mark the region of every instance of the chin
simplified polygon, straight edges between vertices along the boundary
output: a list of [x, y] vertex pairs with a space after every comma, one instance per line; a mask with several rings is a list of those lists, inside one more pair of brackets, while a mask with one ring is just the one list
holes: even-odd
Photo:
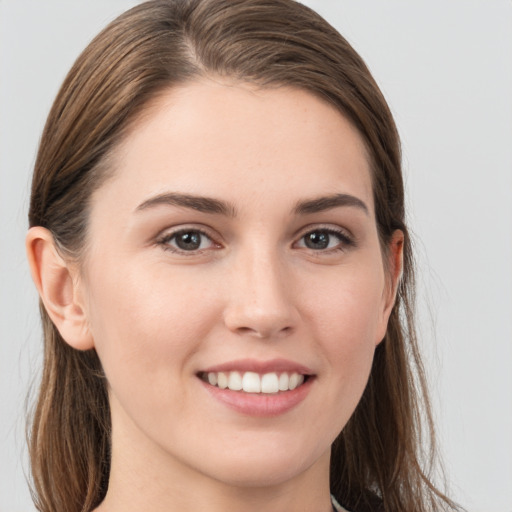
[[223, 460], [217, 459], [217, 463], [207, 472], [216, 479], [234, 487], [258, 488], [263, 487], [267, 488], [284, 484], [306, 473], [315, 466], [327, 462], [327, 468], [330, 455], [330, 445], [323, 453], [320, 449], [307, 453], [302, 444], [295, 449], [282, 446], [281, 449], [262, 447], [250, 453], [246, 450], [242, 452], [235, 449], [225, 454], [230, 457]]

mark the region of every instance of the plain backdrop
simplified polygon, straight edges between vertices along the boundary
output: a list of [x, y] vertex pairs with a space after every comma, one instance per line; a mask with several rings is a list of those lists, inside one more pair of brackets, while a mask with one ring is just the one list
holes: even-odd
[[[443, 452], [452, 495], [472, 512], [512, 512], [512, 59], [512, 2], [508, 0], [311, 0], [306, 3], [320, 12], [352, 43], [368, 63], [392, 108], [402, 137], [410, 223], [414, 232], [419, 266], [419, 304], [420, 332], [432, 389], [441, 447]], [[41, 340], [36, 297], [25, 260], [24, 243], [30, 176], [44, 120], [59, 86], [71, 64], [90, 39], [112, 18], [137, 2], [125, 0], [0, 0], [0, 445], [0, 512], [34, 511], [24, 477], [27, 470], [24, 431], [25, 396], [40, 364]]]

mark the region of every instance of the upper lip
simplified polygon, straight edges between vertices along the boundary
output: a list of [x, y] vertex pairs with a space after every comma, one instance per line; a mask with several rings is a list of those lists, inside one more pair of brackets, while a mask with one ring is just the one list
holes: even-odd
[[297, 373], [305, 375], [312, 375], [313, 371], [309, 368], [296, 362], [284, 359], [261, 360], [251, 359], [238, 359], [212, 366], [205, 369], [199, 373], [212, 373], [238, 371], [241, 372], [253, 372], [261, 374], [276, 372], [280, 372]]

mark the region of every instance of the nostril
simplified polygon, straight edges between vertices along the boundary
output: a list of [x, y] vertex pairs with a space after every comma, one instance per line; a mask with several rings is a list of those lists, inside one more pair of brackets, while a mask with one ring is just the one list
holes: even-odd
[[240, 327], [236, 330], [240, 333], [249, 333], [254, 332], [254, 333], [258, 332], [254, 329], [247, 327]]
[[240, 334], [245, 335], [252, 335], [252, 336], [264, 339], [265, 338], [280, 337], [289, 335], [293, 329], [290, 325], [282, 328], [271, 328], [273, 327], [265, 328], [239, 327], [235, 330]]

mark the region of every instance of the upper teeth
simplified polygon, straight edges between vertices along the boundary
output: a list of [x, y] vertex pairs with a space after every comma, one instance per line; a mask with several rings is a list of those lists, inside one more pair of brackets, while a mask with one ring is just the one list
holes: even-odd
[[205, 375], [207, 381], [212, 385], [223, 389], [227, 388], [234, 391], [242, 391], [252, 393], [265, 393], [270, 394], [284, 391], [293, 390], [304, 382], [304, 375], [296, 373], [282, 373], [278, 374], [274, 372], [270, 373], [260, 374], [253, 372], [243, 372], [234, 371], [230, 372], [210, 372]]

